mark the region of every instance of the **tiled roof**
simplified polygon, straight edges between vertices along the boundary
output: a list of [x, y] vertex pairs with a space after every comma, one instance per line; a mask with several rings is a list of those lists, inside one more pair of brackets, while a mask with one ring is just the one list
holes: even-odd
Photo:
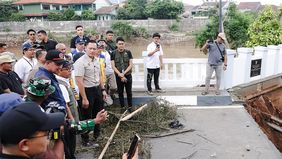
[[113, 5], [111, 6], [102, 7], [95, 11], [95, 14], [99, 15], [108, 14], [113, 13], [111, 12], [118, 8], [118, 6], [117, 5]]
[[260, 2], [240, 2], [238, 6], [238, 9], [241, 10], [249, 10], [256, 11], [260, 8], [261, 4]]
[[36, 4], [40, 3], [51, 4], [90, 4], [96, 1], [94, 0], [19, 0], [19, 1], [12, 3], [17, 5], [30, 4]]
[[47, 13], [35, 13], [31, 14], [23, 14], [24, 16], [31, 17], [37, 17], [46, 16], [49, 14]]

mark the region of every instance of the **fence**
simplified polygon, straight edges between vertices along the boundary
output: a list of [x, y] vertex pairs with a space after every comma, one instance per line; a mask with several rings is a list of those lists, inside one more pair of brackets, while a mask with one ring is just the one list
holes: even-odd
[[[238, 48], [236, 53], [236, 50], [227, 50], [228, 66], [226, 71], [223, 71], [223, 77], [221, 85], [221, 89], [226, 89], [231, 88], [235, 86], [281, 73], [282, 73], [282, 45], [277, 46], [271, 45], [270, 46], [264, 47], [260, 46], [252, 48]], [[182, 59], [170, 58], [168, 59], [164, 59], [164, 69], [161, 70], [160, 77], [160, 83], [163, 88], [189, 88], [205, 84], [204, 83], [206, 74], [206, 68], [207, 58], [184, 58]], [[145, 56], [144, 59], [133, 59], [134, 66], [133, 71], [133, 88], [146, 88], [146, 71], [144, 62]], [[210, 83], [215, 83], [214, 78]], [[143, 52], [143, 56], [147, 53]]]

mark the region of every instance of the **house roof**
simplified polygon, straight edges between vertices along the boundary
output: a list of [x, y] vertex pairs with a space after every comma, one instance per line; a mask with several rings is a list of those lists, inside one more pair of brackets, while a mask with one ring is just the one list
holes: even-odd
[[94, 0], [59, 0], [61, 1], [55, 0], [19, 0], [19, 1], [12, 3], [16, 5], [31, 4], [36, 4], [40, 3], [51, 4], [90, 4], [96, 1]]
[[117, 5], [113, 5], [111, 6], [102, 7], [95, 11], [96, 16], [97, 15], [110, 14], [119, 7]]
[[35, 17], [48, 16], [48, 13], [34, 13], [32, 14], [23, 14], [24, 16], [29, 17]]
[[259, 2], [240, 2], [238, 6], [238, 9], [241, 10], [247, 10], [256, 11], [261, 7], [261, 3]]

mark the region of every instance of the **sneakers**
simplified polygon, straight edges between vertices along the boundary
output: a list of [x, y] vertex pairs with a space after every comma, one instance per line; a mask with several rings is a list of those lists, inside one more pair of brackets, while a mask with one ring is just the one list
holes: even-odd
[[158, 88], [157, 90], [156, 88], [156, 92], [161, 93], [165, 93], [167, 91], [160, 89], [162, 88]]
[[209, 92], [205, 91], [200, 94], [204, 95], [207, 95], [208, 93]]
[[216, 91], [215, 93], [216, 95], [220, 95], [221, 94], [220, 91]]
[[147, 94], [150, 95], [154, 95], [152, 91], [147, 91]]
[[99, 147], [99, 144], [95, 143], [87, 142], [82, 142], [82, 146], [87, 147], [93, 147], [94, 148]]

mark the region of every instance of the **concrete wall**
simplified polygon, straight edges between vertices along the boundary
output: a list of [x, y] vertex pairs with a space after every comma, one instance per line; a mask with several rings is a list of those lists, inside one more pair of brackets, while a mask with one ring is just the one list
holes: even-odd
[[[103, 21], [98, 20], [94, 21], [55, 21], [33, 22], [0, 22], [0, 34], [4, 35], [8, 33], [11, 34], [18, 34], [25, 33], [28, 29], [32, 28], [36, 30], [45, 29], [43, 30], [59, 33], [64, 33], [74, 31], [76, 25], [84, 25], [85, 29], [94, 28], [98, 31], [102, 33], [111, 28], [111, 24], [116, 21]], [[147, 29], [149, 33], [158, 32], [169, 32], [169, 26], [176, 22], [175, 20], [127, 20], [135, 27], [139, 26]], [[190, 19], [184, 19], [179, 22], [180, 31], [185, 32], [193, 32], [202, 28], [207, 24], [208, 20], [202, 19], [196, 19], [198, 20]]]

